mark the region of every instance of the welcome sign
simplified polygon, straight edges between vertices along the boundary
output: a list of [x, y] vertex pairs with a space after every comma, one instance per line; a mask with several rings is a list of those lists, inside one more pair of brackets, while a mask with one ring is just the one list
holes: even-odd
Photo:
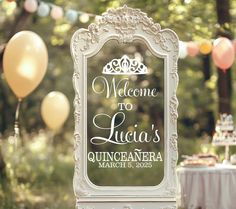
[[[158, 185], [163, 178], [163, 153], [163, 136], [161, 136], [163, 132], [162, 124], [158, 125], [156, 117], [157, 112], [161, 116], [161, 112], [163, 112], [163, 105], [158, 106], [161, 110], [157, 111], [157, 105], [153, 101], [163, 100], [163, 93], [160, 88], [164, 89], [160, 85], [155, 83], [152, 85], [150, 79], [151, 75], [148, 71], [148, 67], [136, 59], [129, 58], [126, 54], [119, 58], [115, 58], [110, 61], [101, 69], [96, 68], [97, 73], [93, 73], [93, 68], [89, 69], [91, 76], [88, 77], [88, 84], [90, 90], [88, 90], [88, 106], [93, 105], [92, 98], [96, 98], [96, 108], [92, 109], [87, 113], [90, 120], [86, 122], [89, 128], [88, 139], [88, 173], [91, 181], [97, 185], [127, 186]], [[160, 118], [160, 123], [163, 123], [163, 118]], [[104, 107], [101, 103], [109, 104]], [[123, 45], [126, 50], [129, 46]], [[100, 173], [102, 178], [97, 179]], [[110, 175], [114, 178], [109, 180]], [[151, 114], [155, 114], [154, 118]]]
[[175, 169], [177, 161], [177, 110], [178, 102], [176, 96], [176, 90], [178, 82], [177, 66], [178, 48], [178, 39], [175, 33], [168, 29], [161, 30], [160, 25], [155, 23], [141, 11], [124, 6], [122, 8], [107, 10], [96, 23], [92, 23], [87, 29], [79, 29], [74, 35], [71, 42], [71, 50], [75, 68], [73, 82], [76, 95], [74, 100], [75, 112], [75, 164], [74, 187], [77, 200], [77, 208], [90, 209], [115, 209], [122, 208], [130, 209], [153, 208], [168, 209], [176, 208], [175, 203], [176, 184], [175, 179]]

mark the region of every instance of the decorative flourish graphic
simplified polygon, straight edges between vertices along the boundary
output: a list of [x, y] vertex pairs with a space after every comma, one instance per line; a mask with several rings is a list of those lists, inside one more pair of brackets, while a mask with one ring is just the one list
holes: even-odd
[[114, 59], [104, 66], [103, 70], [103, 74], [114, 74], [118, 75], [122, 74], [126, 75], [135, 74], [147, 74], [147, 68], [143, 63], [139, 62], [135, 59], [130, 59], [127, 55], [123, 55], [122, 58], [118, 59]]

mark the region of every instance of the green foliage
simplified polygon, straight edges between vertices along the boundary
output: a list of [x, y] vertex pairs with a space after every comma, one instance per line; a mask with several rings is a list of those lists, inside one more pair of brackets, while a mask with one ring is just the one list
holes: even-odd
[[[72, 185], [73, 169], [74, 165], [72, 153], [72, 146], [69, 142], [64, 142], [57, 146], [52, 142], [53, 136], [49, 133], [42, 131], [37, 134], [24, 134], [24, 146], [20, 145], [14, 149], [14, 145], [9, 143], [12, 139], [10, 136], [5, 142], [1, 144], [1, 149], [4, 155], [6, 164], [7, 178], [0, 181], [0, 208], [3, 209], [40, 209], [44, 208], [51, 209], [65, 209], [73, 208], [74, 197], [72, 189]], [[72, 136], [71, 136], [66, 140], [71, 140]]]

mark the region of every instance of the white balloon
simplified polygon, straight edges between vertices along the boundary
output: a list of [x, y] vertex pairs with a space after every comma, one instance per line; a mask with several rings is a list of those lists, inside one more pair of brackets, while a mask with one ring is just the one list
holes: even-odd
[[56, 91], [51, 91], [43, 100], [41, 106], [41, 114], [44, 121], [48, 127], [52, 130], [56, 130], [60, 129], [68, 117], [70, 110], [70, 106], [69, 102], [67, 98], [63, 93]]
[[187, 44], [185, 42], [181, 41], [179, 41], [179, 57], [180, 59], [184, 59], [188, 54], [187, 48]]

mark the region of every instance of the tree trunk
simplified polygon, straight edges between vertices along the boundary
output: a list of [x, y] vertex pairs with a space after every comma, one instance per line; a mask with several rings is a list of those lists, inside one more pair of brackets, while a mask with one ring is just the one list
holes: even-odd
[[[218, 68], [218, 88], [219, 108], [219, 113], [226, 113], [230, 114], [231, 112], [231, 100], [232, 90], [231, 73], [231, 69], [229, 69], [225, 72]], [[232, 39], [232, 34], [229, 28], [230, 27], [226, 27], [226, 23], [230, 23], [231, 22], [231, 18], [229, 10], [230, 10], [230, 0], [216, 0], [217, 19], [220, 26], [220, 28], [217, 33], [217, 36], [221, 36], [226, 37], [230, 39]]]
[[[215, 126], [215, 122], [214, 115], [213, 111], [209, 110], [205, 113], [205, 114], [208, 120], [208, 121], [206, 125], [206, 129], [205, 130], [209, 136], [212, 136], [213, 132], [214, 134]], [[211, 68], [210, 55], [208, 54], [209, 55], [204, 55], [203, 58], [203, 68], [204, 82], [207, 82], [211, 77]]]
[[208, 55], [204, 55], [203, 58], [203, 68], [204, 82], [208, 81], [210, 79], [211, 75], [211, 71], [210, 56]]

